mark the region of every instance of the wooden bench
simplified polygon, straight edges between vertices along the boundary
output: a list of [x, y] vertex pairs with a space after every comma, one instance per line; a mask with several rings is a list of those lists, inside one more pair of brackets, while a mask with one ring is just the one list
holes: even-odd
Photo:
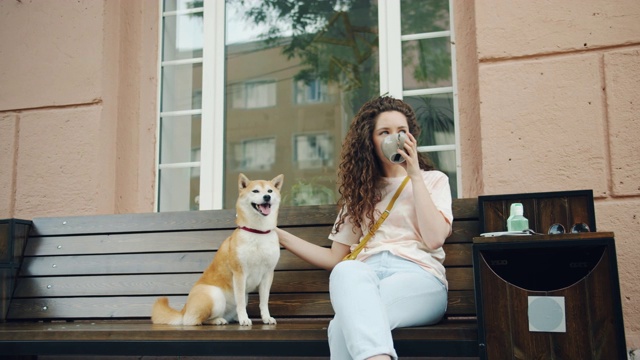
[[[255, 322], [250, 328], [234, 324], [219, 326], [172, 326], [151, 324], [149, 317], [152, 304], [160, 296], [168, 296], [173, 307], [181, 307], [191, 286], [211, 260], [216, 249], [235, 227], [233, 210], [208, 211], [91, 216], [34, 219], [8, 309], [0, 324], [0, 348], [3, 355], [164, 355], [275, 356], [327, 356], [329, 352], [327, 341], [327, 325], [333, 314], [328, 292], [328, 272], [311, 266], [283, 249], [271, 291], [270, 304], [271, 313], [278, 321], [278, 325], [263, 325], [259, 319], [256, 293], [250, 296], [249, 315]], [[393, 335], [399, 356], [479, 356], [472, 260], [472, 239], [479, 232], [477, 199], [458, 199], [453, 202], [454, 220], [453, 233], [445, 243], [447, 275], [450, 285], [448, 310], [444, 320], [435, 326], [395, 329]], [[336, 217], [336, 206], [311, 206], [280, 209], [279, 226], [322, 246], [331, 246], [327, 236]]]

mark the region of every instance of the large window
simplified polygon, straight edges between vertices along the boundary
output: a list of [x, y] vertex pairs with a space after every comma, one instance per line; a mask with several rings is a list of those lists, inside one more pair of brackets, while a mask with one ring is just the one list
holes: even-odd
[[356, 0], [349, 2], [334, 0], [298, 0], [303, 6], [291, 6], [292, 1], [225, 1], [163, 0], [162, 27], [161, 75], [158, 164], [158, 211], [198, 209], [233, 208], [236, 199], [238, 174], [243, 173], [250, 178], [270, 179], [281, 173], [285, 175], [284, 205], [334, 204], [337, 198], [336, 173], [341, 144], [353, 115], [365, 101], [383, 93], [403, 98], [414, 107], [423, 128], [419, 150], [428, 153], [438, 168], [449, 175], [455, 196], [459, 172], [454, 57], [453, 37], [448, 0]]

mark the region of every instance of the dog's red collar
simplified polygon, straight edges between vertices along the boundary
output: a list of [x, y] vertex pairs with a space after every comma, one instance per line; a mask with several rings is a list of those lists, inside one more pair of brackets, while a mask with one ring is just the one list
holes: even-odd
[[271, 232], [271, 230], [263, 231], [243, 226], [238, 228], [250, 232], [260, 234], [267, 234]]

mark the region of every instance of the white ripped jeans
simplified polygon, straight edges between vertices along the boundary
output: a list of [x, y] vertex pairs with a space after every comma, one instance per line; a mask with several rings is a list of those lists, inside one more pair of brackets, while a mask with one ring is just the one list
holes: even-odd
[[389, 354], [393, 359], [397, 359], [391, 334], [393, 328], [435, 324], [440, 321], [446, 310], [447, 302], [447, 289], [437, 278], [414, 263], [384, 251], [363, 261], [344, 261], [335, 266], [330, 275], [330, 295], [335, 315], [329, 326], [328, 333], [331, 359], [340, 360], [360, 360], [376, 355]]

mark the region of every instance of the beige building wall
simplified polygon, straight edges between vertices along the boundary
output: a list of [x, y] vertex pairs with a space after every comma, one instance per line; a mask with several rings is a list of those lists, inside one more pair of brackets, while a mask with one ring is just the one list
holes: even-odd
[[155, 132], [157, 93], [158, 1], [55, 1], [0, 1], [0, 120], [0, 187], [0, 217], [31, 217], [61, 214], [100, 214], [148, 211], [153, 209], [155, 174]]
[[[592, 189], [596, 197], [596, 215], [599, 230], [615, 232], [628, 348], [640, 348], [640, 279], [637, 275], [640, 244], [635, 237], [640, 231], [640, 149], [636, 140], [640, 130], [640, 1], [571, 0], [549, 3], [526, 1], [490, 0], [456, 1], [455, 8], [457, 43], [463, 193], [466, 198], [487, 194]], [[96, 0], [72, 1], [24, 0], [0, 2], [0, 204], [0, 218], [143, 212], [153, 211], [155, 175], [159, 1]]]

